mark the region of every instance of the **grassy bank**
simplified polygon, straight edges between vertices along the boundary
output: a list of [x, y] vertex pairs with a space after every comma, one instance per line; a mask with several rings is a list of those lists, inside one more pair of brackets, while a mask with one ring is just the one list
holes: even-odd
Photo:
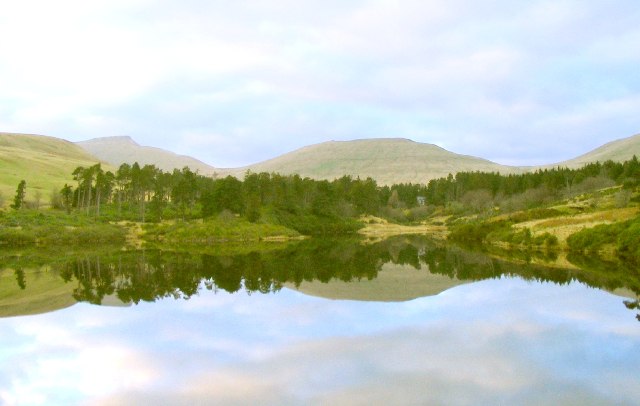
[[175, 245], [207, 245], [225, 243], [259, 241], [278, 239], [283, 240], [300, 238], [301, 234], [294, 230], [280, 225], [261, 223], [252, 223], [242, 218], [215, 218], [203, 220], [154, 224], [148, 224], [143, 227], [142, 239], [146, 242]]
[[8, 212], [0, 211], [0, 246], [34, 246], [83, 245], [116, 244], [124, 244], [127, 230], [120, 226], [97, 221], [93, 218], [77, 214], [69, 215], [61, 212], [50, 210], [13, 210]]
[[521, 249], [548, 250], [562, 250], [579, 253], [596, 253], [606, 256], [619, 256], [629, 260], [639, 261], [640, 257], [640, 208], [637, 201], [637, 193], [633, 194], [634, 198], [622, 207], [615, 201], [615, 193], [608, 189], [582, 195], [577, 199], [553, 202], [547, 206], [507, 214], [495, 213], [488, 215], [450, 218], [448, 222], [449, 234], [448, 238], [453, 241], [466, 244], [483, 244]]

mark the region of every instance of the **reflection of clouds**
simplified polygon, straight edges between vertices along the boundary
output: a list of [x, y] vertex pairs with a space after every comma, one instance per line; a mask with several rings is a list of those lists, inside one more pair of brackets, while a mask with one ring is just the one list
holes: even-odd
[[[613, 404], [622, 399], [633, 400], [638, 391], [631, 386], [617, 393], [602, 392], [596, 383], [600, 378], [596, 372], [585, 379], [556, 374], [552, 365], [546, 365], [520, 349], [531, 344], [531, 338], [520, 339], [507, 332], [490, 340], [479, 342], [473, 339], [482, 335], [487, 327], [480, 324], [468, 330], [466, 336], [456, 336], [450, 327], [437, 326], [431, 330], [404, 329], [377, 337], [348, 338], [303, 342], [275, 354], [264, 362], [225, 367], [199, 375], [177, 390], [156, 394], [130, 392], [106, 399], [105, 403], [124, 404], [133, 400], [137, 404], [150, 404], [159, 399], [178, 404], [195, 404], [213, 400], [224, 404], [255, 403], [266, 404], [308, 403], [317, 404], [505, 404], [543, 404], [554, 403], [561, 399], [561, 404]], [[541, 345], [550, 345], [558, 338], [565, 339], [563, 330], [543, 337], [538, 336], [533, 339], [542, 341]], [[589, 367], [589, 362], [584, 362], [579, 367]], [[553, 362], [567, 361], [561, 357]]]
[[[4, 405], [21, 404], [64, 404], [75, 403], [86, 396], [102, 396], [115, 392], [147, 385], [157, 376], [153, 368], [153, 363], [142, 354], [130, 348], [117, 344], [108, 344], [99, 340], [93, 341], [92, 337], [73, 337], [69, 335], [67, 344], [61, 341], [40, 345], [33, 344], [21, 349], [19, 353], [4, 360], [0, 386], [0, 403]], [[30, 336], [24, 336], [23, 340], [29, 340]]]
[[640, 363], [638, 323], [615, 296], [577, 284], [559, 286], [504, 279], [458, 286], [437, 296], [400, 303], [383, 303], [321, 300], [287, 290], [275, 295], [211, 294], [205, 292], [189, 301], [167, 300], [120, 309], [82, 305], [47, 315], [0, 321], [0, 404], [44, 403], [141, 404], [255, 403], [266, 404], [425, 404], [533, 404], [568, 403], [585, 404], [630, 403], [640, 397]]

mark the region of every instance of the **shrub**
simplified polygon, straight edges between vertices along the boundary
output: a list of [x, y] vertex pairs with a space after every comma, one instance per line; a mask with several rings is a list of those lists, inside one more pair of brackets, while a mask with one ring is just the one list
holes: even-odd
[[452, 226], [448, 238], [454, 241], [470, 243], [481, 243], [487, 240], [487, 239], [490, 234], [495, 238], [495, 236], [503, 235], [503, 236], [511, 230], [511, 224], [504, 221], [497, 221], [493, 222], [488, 222], [468, 223]]
[[535, 237], [534, 237], [532, 241], [533, 245], [540, 246], [544, 245], [548, 248], [557, 246], [558, 244], [558, 238], [554, 235], [551, 234], [547, 232], [544, 233], [539, 235]]
[[392, 222], [397, 223], [403, 223], [407, 221], [407, 217], [404, 210], [387, 206], [382, 208], [380, 212], [381, 216]]
[[228, 209], [224, 209], [218, 214], [218, 218], [221, 222], [225, 223], [229, 223], [234, 222], [236, 218], [234, 214], [229, 210]]
[[431, 215], [435, 212], [435, 206], [419, 206], [409, 210], [410, 214], [406, 217], [411, 217], [413, 221], [423, 221], [427, 219]]
[[627, 228], [621, 232], [618, 238], [618, 243], [617, 248], [622, 256], [635, 260], [636, 262], [640, 260], [640, 218], [636, 218], [633, 222], [631, 222]]
[[36, 239], [34, 234], [30, 231], [17, 228], [0, 228], [0, 245], [20, 246], [25, 245], [29, 245], [34, 244]]
[[335, 216], [321, 216], [310, 214], [292, 214], [286, 211], [278, 211], [276, 214], [277, 220], [279, 224], [297, 231], [302, 234], [307, 235], [326, 235], [347, 234], [354, 233], [364, 226], [361, 222], [351, 218], [342, 218]]
[[569, 236], [567, 243], [570, 249], [578, 251], [596, 251], [606, 244], [613, 244], [617, 243], [618, 237], [622, 231], [628, 227], [629, 222], [620, 222], [622, 223], [608, 224], [603, 224], [590, 228], [586, 228]]
[[542, 219], [560, 216], [564, 214], [564, 213], [556, 209], [550, 208], [535, 208], [529, 210], [511, 214], [509, 218], [512, 222], [518, 223], [533, 220]]
[[548, 235], [547, 236], [545, 240], [545, 245], [548, 247], [557, 247], [559, 243], [557, 236], [549, 234], [550, 233], [544, 233]]

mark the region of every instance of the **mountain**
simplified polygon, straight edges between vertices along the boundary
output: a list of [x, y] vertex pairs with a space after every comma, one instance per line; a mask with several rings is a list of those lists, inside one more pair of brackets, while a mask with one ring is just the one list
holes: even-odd
[[571, 168], [579, 168], [587, 164], [598, 161], [603, 162], [610, 160], [621, 162], [631, 159], [635, 155], [640, 159], [640, 133], [633, 136], [613, 141], [606, 144], [576, 158], [558, 163], [550, 166], [565, 166]]
[[66, 182], [72, 182], [71, 172], [78, 166], [89, 166], [101, 161], [108, 162], [113, 167], [105, 166], [112, 171], [124, 162], [130, 163], [153, 164], [166, 171], [187, 166], [203, 175], [234, 176], [242, 179], [247, 170], [254, 172], [275, 172], [283, 174], [298, 174], [304, 177], [330, 180], [346, 175], [363, 178], [370, 177], [382, 185], [404, 182], [425, 183], [434, 178], [442, 177], [462, 171], [492, 171], [504, 174], [517, 173], [557, 166], [579, 167], [590, 162], [611, 160], [620, 161], [630, 159], [634, 154], [640, 156], [640, 134], [608, 143], [580, 157], [551, 165], [523, 168], [501, 165], [481, 158], [453, 153], [435, 145], [403, 139], [368, 139], [349, 141], [331, 141], [304, 147], [269, 160], [245, 167], [232, 169], [216, 169], [196, 159], [153, 147], [140, 146], [129, 137], [106, 137], [75, 143], [52, 137], [35, 135], [0, 133], [0, 191], [8, 201], [14, 193], [19, 181], [25, 178], [28, 187], [27, 200], [33, 200], [33, 188], [41, 190], [46, 199], [51, 188], [60, 188]]
[[137, 161], [140, 165], [152, 164], [166, 172], [170, 172], [174, 169], [181, 169], [186, 166], [195, 172], [196, 170], [203, 175], [213, 175], [216, 169], [192, 157], [181, 155], [159, 148], [147, 146], [141, 146], [128, 136], [116, 136], [112, 137], [105, 137], [92, 139], [75, 143], [80, 148], [104, 161], [108, 162], [117, 168], [123, 163], [127, 163], [132, 164]]
[[71, 142], [57, 138], [38, 135], [6, 133], [0, 133], [0, 190], [6, 200], [10, 200], [15, 193], [18, 184], [23, 178], [27, 184], [27, 200], [34, 200], [34, 189], [41, 192], [43, 201], [48, 201], [50, 192], [54, 188], [59, 189], [66, 183], [73, 182], [72, 171], [79, 166], [90, 166], [98, 163], [99, 159], [89, 154], [79, 147]]
[[381, 184], [390, 185], [396, 183], [425, 183], [434, 178], [445, 177], [450, 173], [465, 171], [476, 171], [499, 172], [505, 174], [523, 172], [519, 168], [501, 165], [484, 159], [450, 152], [436, 145], [416, 142], [406, 139], [365, 139], [350, 141], [332, 141], [308, 146], [263, 162], [229, 171], [230, 174], [240, 177], [248, 170], [255, 172], [275, 172], [283, 174], [298, 174], [303, 177], [331, 180], [346, 175], [363, 178], [371, 177]]

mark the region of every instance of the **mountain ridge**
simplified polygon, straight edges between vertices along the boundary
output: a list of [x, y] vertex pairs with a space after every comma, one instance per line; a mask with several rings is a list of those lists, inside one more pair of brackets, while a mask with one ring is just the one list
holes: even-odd
[[[529, 166], [504, 165], [479, 157], [451, 152], [435, 144], [418, 142], [405, 138], [378, 138], [341, 141], [331, 140], [305, 146], [266, 160], [237, 168], [216, 168], [198, 161], [207, 167], [195, 167], [203, 174], [222, 177], [230, 175], [242, 179], [247, 171], [256, 173], [265, 172], [287, 175], [295, 174], [321, 180], [332, 180], [346, 175], [363, 178], [371, 177], [384, 186], [396, 183], [426, 183], [431, 179], [443, 177], [463, 171], [498, 172], [502, 174], [515, 174], [561, 166], [577, 168], [590, 162], [612, 160], [622, 161], [630, 159], [634, 154], [640, 156], [640, 133], [632, 136], [612, 141], [575, 158], [552, 164]], [[127, 144], [136, 144], [131, 137], [109, 137], [113, 140], [120, 140]], [[103, 159], [107, 156], [97, 154]], [[146, 148], [160, 149], [153, 147], [141, 147]]]
[[592, 162], [598, 161], [603, 162], [609, 159], [616, 161], [625, 161], [631, 159], [635, 155], [640, 157], [640, 134], [636, 134], [631, 136], [611, 141], [575, 158], [563, 161], [554, 166], [565, 166], [571, 168], [578, 168]]
[[152, 164], [164, 171], [170, 172], [174, 169], [181, 169], [186, 166], [193, 170], [205, 175], [213, 175], [217, 169], [195, 158], [186, 155], [182, 155], [157, 147], [140, 145], [129, 136], [111, 136], [96, 138], [74, 143], [94, 156], [111, 164], [117, 167], [124, 163], [132, 164], [137, 161], [140, 165]]
[[422, 143], [404, 138], [378, 138], [376, 139], [360, 139], [348, 141], [328, 141], [303, 147], [268, 160], [239, 168], [224, 170], [219, 173], [241, 177], [246, 171], [257, 172], [274, 172], [284, 174], [297, 174], [303, 177], [330, 180], [346, 175], [363, 178], [371, 177], [381, 184], [406, 183], [424, 183], [431, 179], [462, 171], [480, 171], [499, 172], [507, 174], [521, 172], [520, 168], [501, 165], [485, 159], [468, 155], [456, 154], [434, 144]]
[[630, 159], [634, 155], [640, 156], [640, 134], [612, 141], [572, 159], [553, 164], [524, 167], [502, 165], [483, 158], [453, 153], [437, 145], [418, 142], [405, 138], [358, 139], [347, 141], [327, 141], [302, 147], [271, 159], [238, 168], [216, 168], [189, 156], [177, 154], [160, 148], [140, 146], [131, 136], [115, 136], [98, 138], [75, 143], [59, 138], [42, 135], [0, 132], [0, 189], [6, 204], [21, 179], [27, 180], [28, 198], [33, 198], [36, 189], [44, 193], [44, 198], [53, 189], [59, 189], [65, 182], [74, 183], [71, 173], [78, 166], [89, 166], [102, 162], [106, 169], [113, 170], [123, 163], [153, 164], [167, 172], [187, 166], [204, 175], [221, 177], [231, 175], [242, 179], [246, 172], [277, 172], [284, 175], [297, 174], [303, 177], [331, 180], [347, 175], [356, 178], [374, 178], [380, 186], [398, 183], [427, 183], [430, 179], [442, 177], [462, 171], [499, 172], [503, 174], [520, 173], [560, 166], [574, 168], [580, 167], [590, 162], [612, 160], [622, 161]]

